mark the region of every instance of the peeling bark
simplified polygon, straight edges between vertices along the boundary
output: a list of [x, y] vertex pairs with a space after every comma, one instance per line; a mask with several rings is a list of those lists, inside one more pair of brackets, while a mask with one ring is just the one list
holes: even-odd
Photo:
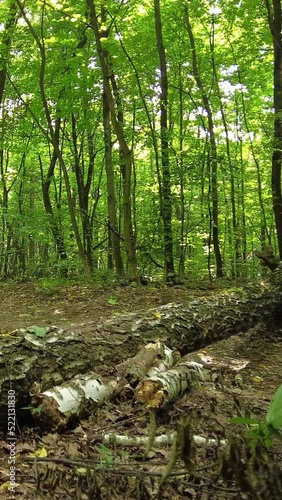
[[128, 359], [117, 367], [117, 373], [130, 382], [133, 386], [146, 375], [155, 375], [167, 369], [175, 364], [176, 357], [172, 351], [159, 341], [153, 342], [146, 345], [140, 350], [134, 358], [130, 358]]
[[[106, 445], [113, 444], [117, 444], [123, 446], [129, 447], [134, 446], [143, 446], [147, 444], [148, 438], [147, 436], [135, 436], [131, 437], [126, 435], [110, 434], [105, 434], [101, 439], [102, 443]], [[208, 446], [216, 446], [225, 447], [227, 444], [227, 440], [223, 439], [222, 440], [206, 438], [202, 436], [194, 435], [193, 440], [197, 447]], [[154, 440], [153, 446], [164, 446], [171, 445], [175, 438], [175, 433], [170, 433], [172, 434], [167, 434], [156, 436]]]
[[140, 402], [145, 403], [147, 409], [154, 408], [160, 408], [170, 401], [181, 395], [195, 383], [204, 380], [203, 367], [201, 363], [190, 361], [182, 361], [180, 364], [171, 369], [149, 378], [141, 382], [137, 388], [137, 397]]
[[[64, 329], [56, 327], [20, 329], [1, 337], [0, 365], [0, 426], [6, 424], [8, 390], [12, 389], [15, 393], [17, 417], [21, 418], [22, 408], [30, 405], [33, 383], [40, 384], [40, 392], [48, 391], [72, 379], [76, 376], [94, 372], [99, 374], [99, 380], [102, 376], [113, 379], [117, 376], [126, 376], [122, 368], [123, 361], [137, 352], [147, 343], [157, 339], [173, 349], [179, 351], [182, 356], [221, 339], [225, 339], [239, 332], [244, 332], [259, 322], [271, 323], [282, 319], [282, 303], [281, 270], [279, 267], [272, 275], [269, 281], [249, 285], [242, 289], [221, 293], [215, 296], [199, 298], [186, 304], [168, 304], [152, 310], [117, 315], [99, 323], [92, 322], [76, 325], [74, 329]], [[139, 380], [158, 354], [158, 349], [153, 349], [143, 364], [139, 355], [139, 366], [132, 370], [132, 363], [123, 364], [126, 372], [135, 382]], [[85, 330], [91, 330], [91, 336], [85, 337]], [[121, 370], [119, 373], [117, 364]]]
[[35, 418], [39, 423], [53, 429], [64, 428], [72, 418], [81, 418], [111, 399], [118, 384], [115, 380], [110, 381], [98, 379], [93, 372], [87, 374], [75, 377], [74, 379], [43, 393], [39, 392], [33, 396], [32, 401], [33, 406], [39, 408], [35, 414]]

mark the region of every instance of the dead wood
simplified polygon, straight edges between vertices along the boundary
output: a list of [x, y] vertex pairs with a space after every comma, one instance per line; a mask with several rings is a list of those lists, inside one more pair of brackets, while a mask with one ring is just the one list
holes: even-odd
[[280, 258], [275, 256], [274, 251], [272, 245], [267, 245], [262, 251], [258, 251], [256, 250], [253, 252], [255, 256], [259, 258], [261, 260], [261, 264], [264, 266], [268, 267], [271, 271], [273, 271], [277, 269], [280, 263]]
[[97, 324], [91, 322], [92, 338], [85, 339], [83, 333], [83, 325], [77, 325], [74, 330], [54, 327], [42, 328], [20, 329], [2, 337], [0, 356], [0, 402], [1, 418], [0, 425], [7, 422], [6, 414], [8, 390], [12, 388], [15, 392], [18, 419], [22, 408], [30, 405], [32, 385], [38, 383], [42, 392], [64, 383], [79, 374], [84, 374], [90, 371], [105, 375], [114, 376], [114, 370], [109, 370], [108, 366], [118, 365], [128, 358], [129, 353], [134, 355], [147, 342], [159, 339], [169, 347], [179, 351], [182, 356], [216, 341], [227, 338], [233, 334], [246, 331], [262, 320], [266, 323], [275, 319], [279, 320], [282, 312], [282, 286], [281, 271], [279, 267], [268, 281], [252, 283], [241, 289], [223, 292], [212, 297], [199, 298], [186, 304], [169, 304], [150, 310], [118, 315]]

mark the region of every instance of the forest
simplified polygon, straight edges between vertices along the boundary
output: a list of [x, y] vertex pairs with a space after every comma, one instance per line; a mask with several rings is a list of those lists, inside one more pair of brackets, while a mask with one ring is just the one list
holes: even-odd
[[0, 498], [83, 500], [172, 500], [282, 500], [282, 349], [282, 17], [281, 0], [0, 0], [0, 429], [1, 443]]
[[63, 1], [5, 0], [0, 3], [0, 209], [1, 213], [0, 274], [2, 279], [30, 280], [46, 277], [94, 276], [99, 280], [127, 277], [138, 282], [143, 275], [155, 276], [167, 283], [182, 283], [186, 280], [208, 278], [252, 278], [261, 275], [261, 265], [253, 254], [268, 245], [282, 258], [281, 141], [282, 76], [281, 17], [281, 1], [207, 0], [157, 0]]

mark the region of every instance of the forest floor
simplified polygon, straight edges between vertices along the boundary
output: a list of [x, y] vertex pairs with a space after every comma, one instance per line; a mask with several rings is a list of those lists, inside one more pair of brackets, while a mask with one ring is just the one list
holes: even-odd
[[[139, 459], [143, 450], [137, 447], [129, 449], [96, 444], [94, 437], [106, 431], [133, 436], [148, 434], [149, 416], [143, 408], [135, 404], [132, 396], [132, 400], [125, 399], [109, 403], [80, 424], [77, 428], [58, 433], [23, 426], [20, 430], [17, 446], [17, 457], [24, 459], [17, 464], [18, 486], [14, 495], [8, 491], [8, 449], [5, 433], [0, 434], [2, 449], [0, 457], [0, 496], [4, 499], [26, 499], [30, 500], [103, 498], [136, 500], [140, 498], [149, 499], [154, 497], [155, 484], [169, 459], [171, 446], [152, 448], [145, 462]], [[268, 331], [264, 325], [258, 325], [246, 333], [240, 333], [201, 350], [203, 356], [215, 358], [223, 368], [223, 379], [211, 381], [193, 389], [158, 414], [158, 434], [174, 430], [180, 415], [189, 415], [193, 409], [197, 411], [198, 424], [196, 434], [217, 439], [225, 437], [227, 432], [240, 433], [242, 428], [230, 423], [230, 419], [238, 415], [250, 415], [256, 419], [264, 419], [275, 391], [281, 383], [282, 363], [282, 330]], [[79, 324], [86, 336], [91, 334], [91, 325], [115, 314], [150, 309], [172, 302], [189, 304], [190, 299], [216, 293], [214, 289], [189, 289], [182, 287], [163, 288], [141, 287], [96, 288], [90, 285], [53, 286], [40, 284], [2, 284], [0, 288], [0, 334], [6, 334], [20, 327], [57, 325], [74, 327]], [[233, 483], [221, 480], [219, 471], [222, 460], [219, 456], [217, 447], [208, 446], [197, 449], [193, 470], [189, 474], [170, 477], [161, 494], [161, 499], [199, 499], [226, 500], [251, 498]], [[23, 460], [31, 453], [66, 460], [66, 463], [40, 462], [36, 464]], [[85, 462], [101, 466], [101, 473], [85, 475]], [[142, 475], [129, 477], [112, 473], [118, 469], [142, 471]], [[277, 462], [282, 462], [281, 447], [275, 444], [273, 448]], [[80, 491], [91, 491], [97, 492], [88, 496]], [[243, 378], [238, 382], [236, 376], [239, 371]], [[178, 463], [178, 470], [184, 470], [184, 464]], [[153, 470], [156, 476], [149, 477]]]

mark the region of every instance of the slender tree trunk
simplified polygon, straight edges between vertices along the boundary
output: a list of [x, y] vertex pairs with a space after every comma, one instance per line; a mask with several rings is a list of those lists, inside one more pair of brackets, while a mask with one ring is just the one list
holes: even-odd
[[115, 105], [116, 105], [109, 79], [110, 71], [107, 60], [105, 58], [99, 31], [99, 24], [96, 12], [95, 3], [91, 0], [87, 0], [87, 4], [89, 8], [90, 18], [90, 24], [94, 32], [97, 50], [103, 76], [105, 93], [107, 98], [110, 111], [111, 120], [114, 131], [117, 137], [124, 161], [123, 192], [124, 236], [124, 243], [128, 261], [129, 275], [134, 280], [138, 279], [136, 255], [132, 232], [131, 196], [132, 153], [126, 139], [123, 128], [118, 119]]
[[[32, 214], [36, 209], [36, 193], [35, 188], [36, 182], [35, 175], [31, 174], [30, 182], [31, 186], [30, 185], [29, 202], [29, 208]], [[31, 232], [28, 236], [28, 258], [31, 262], [33, 264], [35, 257], [35, 253], [36, 249], [34, 236]]]
[[274, 54], [274, 139], [272, 159], [272, 187], [273, 207], [277, 234], [280, 260], [282, 257], [282, 202], [281, 179], [282, 153], [282, 32], [282, 17], [281, 0], [265, 0], [268, 13], [268, 20], [273, 40]]
[[[105, 161], [107, 181], [107, 199], [108, 205], [109, 227], [109, 250], [111, 250], [116, 272], [119, 277], [124, 276], [124, 270], [120, 245], [120, 239], [118, 229], [116, 210], [116, 202], [114, 178], [114, 173], [112, 161], [112, 141], [111, 136], [110, 115], [107, 97], [105, 91], [103, 93], [103, 121], [104, 133], [105, 155]], [[110, 266], [111, 262], [110, 256], [108, 256], [108, 267]]]
[[192, 65], [194, 78], [200, 91], [204, 107], [207, 113], [208, 121], [208, 128], [210, 148], [210, 160], [211, 184], [212, 206], [212, 232], [214, 249], [216, 264], [216, 274], [218, 278], [223, 277], [223, 263], [221, 254], [219, 238], [218, 203], [218, 189], [217, 185], [218, 165], [216, 141], [215, 136], [213, 114], [209, 99], [204, 87], [200, 74], [200, 70], [197, 58], [196, 47], [192, 28], [189, 17], [188, 7], [186, 5], [184, 9], [186, 27], [190, 42], [192, 54]]
[[[93, 260], [92, 251], [93, 243], [91, 223], [89, 212], [89, 194], [93, 176], [95, 154], [89, 154], [89, 162], [86, 177], [86, 183], [84, 177], [84, 172], [81, 163], [81, 152], [79, 152], [76, 125], [76, 119], [74, 113], [72, 113], [72, 140], [74, 151], [74, 166], [76, 178], [78, 194], [80, 212], [82, 224], [83, 240], [84, 252], [91, 272], [93, 269]], [[92, 138], [88, 136], [88, 142], [92, 140]]]
[[[245, 198], [245, 169], [243, 155], [243, 144], [241, 132], [241, 126], [239, 118], [239, 106], [237, 98], [235, 96], [236, 108], [236, 132], [237, 140], [236, 144], [237, 154], [239, 157], [238, 161], [239, 165], [239, 174], [237, 180], [237, 189], [238, 193], [237, 202], [237, 211], [239, 220], [240, 234], [240, 251], [242, 263], [245, 263], [247, 255], [247, 238], [246, 221]], [[240, 276], [246, 275], [244, 266], [240, 265]]]
[[[4, 113], [3, 109], [4, 93], [7, 76], [7, 62], [10, 56], [11, 45], [12, 41], [12, 31], [16, 24], [18, 9], [16, 2], [11, 2], [9, 6], [8, 15], [0, 41], [1, 48], [0, 53], [0, 106], [2, 113], [0, 120], [1, 142], [4, 138]], [[12, 237], [10, 228], [8, 231], [7, 238], [5, 246], [5, 234], [8, 227], [8, 193], [4, 173], [4, 151], [1, 147], [0, 152], [0, 157], [3, 198], [2, 203], [3, 218], [2, 233], [2, 253], [5, 249], [3, 264], [3, 270], [4, 278], [7, 278], [8, 272], [8, 264], [9, 254]]]
[[180, 245], [179, 268], [179, 279], [181, 283], [184, 279], [185, 269], [185, 258], [187, 250], [187, 245], [185, 236], [187, 236], [187, 228], [185, 233], [185, 218], [186, 213], [185, 206], [185, 184], [184, 173], [185, 169], [183, 159], [183, 142], [184, 134], [183, 119], [184, 115], [183, 102], [183, 92], [182, 71], [182, 67], [180, 64], [178, 69], [179, 89], [179, 136], [178, 143], [179, 155], [178, 166], [179, 170], [180, 192], [180, 217], [181, 221], [180, 238]]
[[8, 219], [8, 202], [9, 198], [8, 196], [9, 192], [7, 188], [6, 182], [5, 167], [5, 162], [4, 153], [1, 149], [0, 160], [1, 177], [2, 191], [1, 195], [2, 197], [2, 234], [3, 234], [2, 239], [2, 251], [4, 256], [3, 259], [3, 278], [7, 280], [8, 274], [8, 270], [9, 254], [11, 246], [12, 234]]
[[[27, 184], [26, 167], [26, 155], [27, 154], [23, 153], [21, 162], [20, 167], [22, 170], [19, 188], [18, 193], [18, 210], [20, 218], [15, 220], [15, 229], [14, 233], [15, 247], [17, 248], [18, 270], [17, 275], [22, 278], [25, 276], [26, 272], [27, 261], [30, 257], [30, 253], [28, 251], [27, 243], [27, 239], [24, 231], [19, 230], [25, 226], [24, 200], [25, 194], [24, 189]], [[32, 198], [34, 201], [34, 191], [32, 186], [30, 184], [30, 191], [29, 195], [30, 199], [30, 208], [34, 209], [34, 205], [32, 208]], [[22, 237], [20, 235], [22, 231]]]
[[230, 143], [228, 133], [228, 129], [227, 122], [220, 89], [219, 84], [216, 64], [215, 60], [214, 45], [214, 21], [212, 27], [210, 47], [211, 51], [211, 59], [216, 90], [219, 101], [220, 110], [224, 132], [226, 148], [226, 155], [229, 168], [230, 176], [230, 193], [231, 201], [232, 223], [231, 243], [232, 254], [231, 261], [231, 269], [233, 277], [237, 276], [238, 263], [240, 258], [239, 248], [240, 242], [238, 231], [238, 224], [237, 219], [236, 204], [235, 183], [234, 174], [233, 161], [230, 149]]
[[[245, 127], [248, 134], [249, 139], [250, 149], [256, 168], [257, 174], [257, 190], [259, 203], [261, 211], [261, 225], [264, 226], [264, 231], [270, 245], [271, 241], [267, 223], [266, 212], [264, 204], [263, 193], [262, 181], [261, 170], [260, 164], [256, 153], [248, 122], [247, 114], [245, 104], [245, 99], [243, 93], [241, 93], [242, 106], [242, 110], [244, 121]], [[242, 82], [240, 69], [237, 70], [240, 83]]]
[[172, 216], [171, 183], [171, 178], [169, 156], [169, 142], [168, 119], [168, 84], [167, 65], [165, 49], [163, 41], [162, 28], [162, 23], [160, 9], [160, 0], [154, 0], [155, 25], [157, 46], [160, 66], [160, 85], [161, 89], [160, 102], [160, 115], [161, 149], [162, 171], [162, 215], [164, 235], [164, 264], [165, 280], [169, 283], [175, 280], [173, 249]]
[[107, 262], [107, 269], [111, 271], [113, 271], [115, 267], [114, 265], [113, 254], [112, 234], [110, 227], [110, 224], [108, 224], [108, 243]]
[[[53, 210], [50, 194], [50, 188], [51, 180], [53, 177], [56, 164], [57, 160], [57, 155], [54, 148], [51, 156], [48, 170], [46, 176], [44, 173], [43, 163], [40, 154], [39, 157], [39, 163], [41, 174], [41, 182], [43, 201], [45, 210], [48, 215], [49, 222], [50, 226], [56, 245], [57, 253], [59, 258], [62, 263], [62, 274], [66, 277], [68, 273], [67, 258], [67, 254], [63, 235], [59, 225], [56, 220]], [[60, 128], [60, 118], [55, 119], [55, 125], [54, 132], [56, 137], [56, 141], [59, 142]]]
[[158, 139], [157, 141], [158, 134], [155, 127], [154, 119], [154, 115], [150, 113], [149, 107], [147, 103], [145, 95], [142, 89], [141, 79], [139, 75], [136, 67], [131, 57], [127, 51], [123, 43], [122, 39], [120, 39], [119, 42], [123, 51], [131, 66], [135, 75], [137, 85], [146, 116], [151, 135], [152, 143], [153, 148], [155, 157], [155, 166], [157, 174], [158, 182], [159, 186], [160, 204], [160, 211], [162, 214], [163, 208], [162, 179], [161, 174], [159, 154], [158, 143]]

